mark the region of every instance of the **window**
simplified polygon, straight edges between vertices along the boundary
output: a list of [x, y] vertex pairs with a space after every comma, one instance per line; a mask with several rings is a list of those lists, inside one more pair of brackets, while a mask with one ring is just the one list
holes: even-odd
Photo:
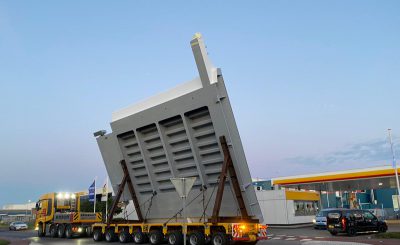
[[295, 216], [312, 216], [316, 215], [318, 208], [318, 202], [316, 201], [294, 201], [294, 206]]
[[363, 217], [367, 220], [373, 220], [375, 217], [373, 214], [367, 211], [364, 211], [363, 213]]
[[357, 220], [362, 220], [363, 218], [362, 213], [358, 211], [355, 211], [353, 214], [353, 215], [356, 221]]
[[338, 213], [334, 212], [335, 213], [328, 213], [328, 218], [333, 219], [339, 219], [341, 215], [342, 214]]

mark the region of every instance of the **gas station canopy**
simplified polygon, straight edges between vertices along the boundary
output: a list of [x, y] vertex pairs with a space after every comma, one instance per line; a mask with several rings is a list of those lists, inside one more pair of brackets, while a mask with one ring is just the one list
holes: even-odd
[[[391, 166], [379, 166], [381, 167], [376, 167], [361, 169], [357, 169], [333, 172], [329, 172], [305, 175], [301, 175], [275, 178], [272, 179], [272, 185], [288, 188], [322, 191], [349, 191], [358, 190], [373, 189], [396, 188], [395, 169]], [[400, 175], [400, 168], [397, 168], [397, 171]]]

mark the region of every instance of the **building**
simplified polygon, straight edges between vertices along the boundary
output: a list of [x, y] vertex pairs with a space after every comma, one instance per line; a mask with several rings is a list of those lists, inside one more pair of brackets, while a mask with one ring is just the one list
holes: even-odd
[[269, 225], [282, 225], [303, 224], [310, 223], [318, 212], [319, 208], [320, 195], [316, 192], [306, 191], [300, 191], [280, 189], [281, 190], [257, 190], [256, 193], [262, 212], [264, 218], [264, 222]]
[[29, 202], [30, 203], [22, 204], [14, 204], [4, 205], [0, 211], [0, 223], [10, 223], [16, 221], [30, 222], [30, 221], [34, 219], [35, 207], [35, 203]]
[[[267, 224], [276, 224], [285, 225], [305, 223], [312, 223], [313, 215], [304, 215], [301, 218], [297, 216], [296, 208], [300, 207], [304, 208], [309, 199], [305, 193], [300, 199], [304, 199], [304, 204], [292, 205], [290, 195], [284, 195], [283, 192], [276, 192], [281, 190], [290, 191], [298, 191], [302, 193], [310, 192], [319, 194], [316, 208], [319, 210], [325, 208], [351, 208], [368, 209], [372, 211], [386, 219], [398, 219], [400, 215], [396, 199], [397, 191], [394, 168], [390, 166], [382, 166], [378, 167], [311, 174], [274, 178], [270, 180], [255, 181], [253, 184], [257, 191], [257, 197], [262, 206], [264, 218]], [[273, 207], [281, 207], [282, 211]], [[302, 200], [293, 200], [294, 203]], [[400, 167], [397, 170], [400, 175]], [[280, 213], [285, 213], [286, 217]]]

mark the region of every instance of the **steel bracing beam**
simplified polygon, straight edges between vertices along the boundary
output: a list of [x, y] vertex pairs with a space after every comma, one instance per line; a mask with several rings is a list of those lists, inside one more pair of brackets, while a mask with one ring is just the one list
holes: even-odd
[[221, 136], [219, 139], [220, 141], [224, 156], [224, 161], [222, 167], [221, 173], [219, 177], [218, 187], [215, 202], [213, 210], [213, 214], [211, 218], [211, 222], [215, 223], [219, 221], [220, 217], [219, 216], [225, 184], [229, 172], [230, 178], [235, 195], [236, 199], [238, 203], [241, 214], [241, 218], [246, 220], [250, 218], [246, 209], [243, 197], [237, 177], [237, 176], [232, 160], [226, 140], [225, 136]]
[[107, 226], [108, 224], [109, 226], [112, 221], [118, 203], [124, 190], [126, 183], [128, 186], [128, 188], [132, 198], [139, 222], [143, 222], [143, 217], [141, 211], [140, 212], [139, 202], [134, 189], [128, 170], [125, 160], [121, 160], [120, 164], [124, 173], [124, 176], [120, 185], [119, 186], [118, 191], [116, 197], [113, 202], [112, 206], [110, 210], [108, 219], [107, 220]]

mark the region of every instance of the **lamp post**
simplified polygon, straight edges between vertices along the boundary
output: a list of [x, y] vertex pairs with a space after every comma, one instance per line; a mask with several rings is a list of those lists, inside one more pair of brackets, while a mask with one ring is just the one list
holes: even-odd
[[392, 163], [395, 173], [396, 180], [397, 186], [397, 203], [399, 209], [400, 207], [400, 191], [399, 178], [398, 173], [396, 160], [395, 156], [395, 152], [393, 146], [392, 136], [391, 133], [391, 129], [388, 129], [389, 138], [389, 142], [391, 147], [392, 159]]
[[28, 200], [28, 204], [27, 202], [26, 207], [25, 219], [28, 214], [26, 213], [28, 213], [28, 209], [31, 202], [31, 200]]

